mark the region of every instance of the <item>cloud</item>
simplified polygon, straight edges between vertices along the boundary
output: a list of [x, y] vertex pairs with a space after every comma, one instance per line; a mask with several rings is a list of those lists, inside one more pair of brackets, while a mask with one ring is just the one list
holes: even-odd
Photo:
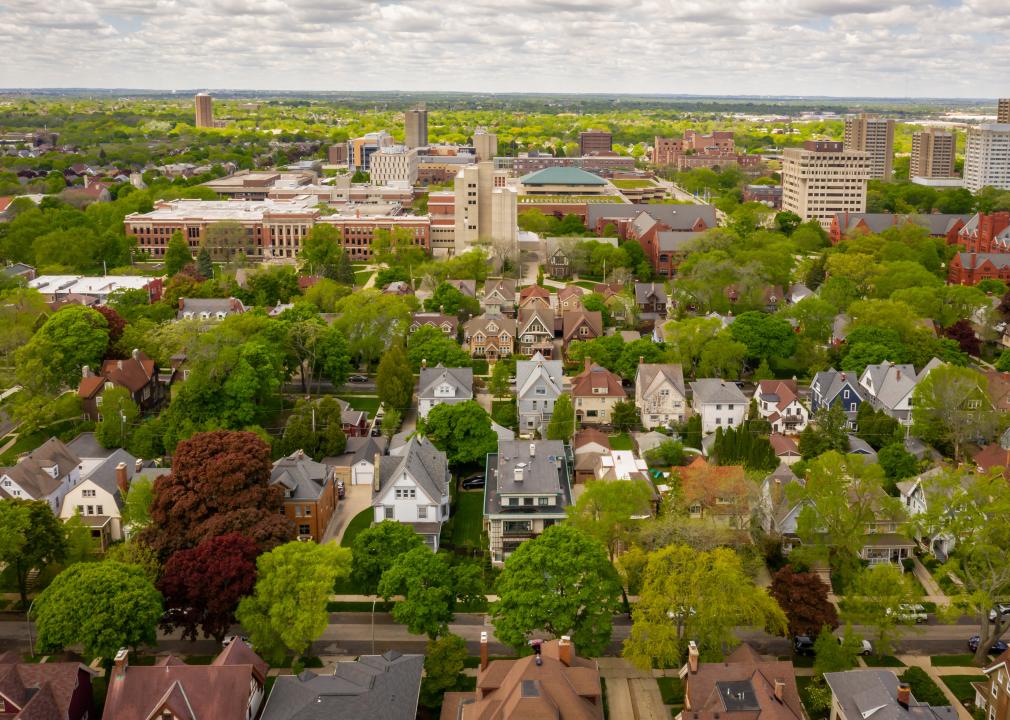
[[36, 3], [0, 1], [0, 33], [7, 61], [0, 65], [0, 87], [63, 87], [216, 88], [296, 90], [437, 90], [501, 92], [560, 92], [926, 96], [994, 96], [1006, 92], [1003, 59], [1010, 41], [1010, 24], [1003, 0], [666, 0], [341, 0], [51, 0], [42, 11]]

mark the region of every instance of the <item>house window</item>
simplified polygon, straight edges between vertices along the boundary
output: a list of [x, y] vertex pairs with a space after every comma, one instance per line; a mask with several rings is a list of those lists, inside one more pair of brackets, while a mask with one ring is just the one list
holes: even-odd
[[722, 405], [720, 404], [716, 404], [716, 410], [720, 410], [722, 409]]
[[89, 515], [93, 515], [94, 513], [94, 506], [90, 505], [86, 505], [86, 514]]
[[395, 518], [394, 511], [394, 507], [390, 506], [384, 506], [384, 519], [388, 520], [392, 520]]
[[545, 387], [540, 386], [542, 387], [537, 387], [535, 390], [535, 394], [540, 395], [545, 395], [546, 391]]
[[78, 513], [83, 515], [85, 509], [83, 505], [78, 505], [77, 504], [76, 509]]
[[428, 506], [424, 505], [417, 505], [417, 515], [418, 519], [427, 519], [428, 515]]
[[550, 499], [546, 497], [542, 497], [538, 498], [538, 505], [541, 506], [549, 506], [550, 502]]
[[304, 516], [309, 518], [312, 514], [312, 510], [311, 506], [304, 506]]
[[395, 488], [395, 497], [398, 499], [412, 499], [416, 497], [416, 488]]
[[96, 511], [98, 515], [102, 515], [104, 514], [104, 510], [103, 505], [97, 505], [96, 507]]
[[854, 403], [850, 403], [849, 409], [851, 410], [849, 411], [855, 411], [857, 410], [857, 406], [856, 403], [852, 402]]
[[715, 424], [717, 425], [721, 425], [721, 418], [717, 417], [716, 419], [715, 417]]
[[850, 393], [849, 389], [845, 389], [843, 392], [843, 397], [844, 399], [848, 399], [850, 397]]
[[92, 489], [83, 489], [82, 492], [82, 496], [86, 498], [92, 498], [96, 496], [96, 491]]
[[296, 518], [298, 518], [302, 517], [302, 506], [300, 505], [295, 505], [294, 508], [294, 513]]

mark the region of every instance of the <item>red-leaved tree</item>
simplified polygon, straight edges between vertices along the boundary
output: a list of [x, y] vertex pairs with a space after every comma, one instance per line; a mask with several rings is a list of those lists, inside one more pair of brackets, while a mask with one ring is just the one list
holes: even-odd
[[140, 537], [164, 559], [181, 550], [193, 548], [206, 539], [231, 532], [238, 532], [254, 540], [262, 552], [295, 538], [294, 524], [282, 514], [283, 492], [279, 486], [270, 486], [271, 464], [269, 446], [252, 432], [214, 431], [198, 434], [178, 444], [173, 460], [171, 473], [156, 480], [150, 511], [151, 524]]
[[978, 356], [980, 352], [980, 342], [970, 321], [966, 319], [960, 319], [942, 331], [945, 336], [958, 342], [960, 349], [969, 355]]
[[121, 317], [117, 311], [110, 307], [104, 305], [100, 305], [93, 308], [104, 316], [108, 324], [109, 336], [109, 343], [110, 349], [121, 338], [126, 326], [126, 321]]
[[165, 607], [169, 609], [162, 626], [167, 632], [182, 627], [184, 638], [195, 640], [199, 629], [208, 637], [221, 641], [235, 621], [234, 613], [241, 598], [252, 593], [256, 580], [256, 559], [260, 550], [252, 539], [237, 532], [205, 539], [193, 549], [181, 550], [173, 554], [165, 565], [158, 587], [164, 597]]
[[832, 631], [839, 626], [837, 609], [828, 600], [828, 585], [814, 572], [795, 572], [791, 565], [786, 565], [774, 575], [770, 591], [787, 616], [790, 635], [807, 635], [815, 638], [823, 626], [828, 626]]

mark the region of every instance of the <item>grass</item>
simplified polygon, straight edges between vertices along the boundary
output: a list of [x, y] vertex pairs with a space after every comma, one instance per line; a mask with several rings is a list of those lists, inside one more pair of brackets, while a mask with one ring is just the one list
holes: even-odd
[[918, 667], [910, 667], [898, 678], [911, 686], [912, 695], [920, 702], [938, 706], [948, 705], [948, 700], [942, 691], [924, 670]]
[[801, 701], [809, 717], [815, 720], [827, 716], [824, 712], [818, 713], [813, 710], [814, 705], [810, 696], [810, 687], [814, 680], [812, 676], [797, 676], [796, 682]]
[[684, 702], [685, 691], [683, 683], [679, 677], [659, 677], [657, 682], [664, 704], [669, 705], [682, 706]]
[[[327, 612], [354, 612], [371, 613], [374, 604], [370, 601], [349, 601], [343, 602], [331, 601], [326, 604]], [[379, 599], [375, 604], [374, 608], [376, 612], [389, 612], [395, 604], [394, 602], [387, 603]]]
[[465, 491], [458, 494], [453, 520], [452, 542], [455, 547], [467, 547], [476, 548], [480, 546], [483, 523], [484, 491]]
[[[65, 442], [70, 440], [81, 432], [93, 429], [94, 423], [75, 418], [56, 422], [44, 428], [31, 433], [19, 434], [14, 444], [4, 453], [0, 457], [0, 465], [8, 466], [13, 465], [20, 454], [34, 450], [51, 437], [56, 436]], [[6, 440], [0, 440], [0, 444]]]
[[982, 674], [975, 675], [944, 675], [940, 677], [944, 683], [958, 699], [963, 704], [968, 705], [969, 703], [973, 704], [976, 695], [975, 690], [971, 683], [985, 680], [986, 676]]
[[973, 666], [974, 658], [973, 654], [956, 654], [954, 655], [937, 655], [930, 658], [932, 667], [969, 667]]
[[339, 398], [348, 402], [351, 408], [355, 410], [368, 412], [369, 414], [374, 416], [380, 404], [379, 398], [375, 395], [360, 395], [344, 393]]
[[358, 534], [370, 526], [374, 518], [374, 510], [371, 506], [363, 510], [357, 515], [351, 519], [346, 528], [341, 541], [341, 547], [352, 547], [354, 540]]
[[622, 189], [636, 189], [656, 187], [655, 183], [649, 180], [643, 179], [612, 179], [611, 182], [615, 187]]
[[570, 283], [580, 287], [592, 291], [598, 283], [580, 280], [573, 283]]
[[357, 286], [364, 286], [365, 284], [374, 273], [376, 271], [368, 270], [363, 271], [359, 271], [354, 273], [354, 284]]
[[875, 656], [877, 655], [868, 655], [863, 658], [867, 666], [872, 667], [905, 667], [904, 663], [896, 657], [889, 655]]
[[633, 444], [630, 436], [627, 432], [623, 432], [617, 435], [614, 435], [609, 438], [612, 450], [633, 450]]

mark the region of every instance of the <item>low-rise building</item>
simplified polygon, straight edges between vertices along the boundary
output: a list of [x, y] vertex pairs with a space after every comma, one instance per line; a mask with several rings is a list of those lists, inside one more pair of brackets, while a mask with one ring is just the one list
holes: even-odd
[[755, 399], [759, 415], [770, 423], [773, 432], [785, 435], [797, 435], [805, 429], [809, 421], [809, 412], [799, 397], [799, 391], [795, 380], [764, 380], [758, 383]]
[[694, 412], [701, 416], [703, 434], [713, 433], [718, 428], [725, 430], [740, 427], [746, 416], [749, 404], [746, 397], [734, 382], [718, 379], [706, 378], [691, 382], [692, 406]]
[[586, 310], [581, 308], [566, 311], [562, 317], [562, 343], [566, 352], [572, 340], [587, 341], [602, 337], [604, 330], [602, 314], [599, 310]]
[[473, 399], [473, 368], [447, 368], [439, 364], [434, 367], [421, 367], [417, 394], [418, 400], [418, 415], [422, 418], [427, 418], [428, 414], [435, 406], [443, 404], [454, 405]]
[[731, 528], [735, 530], [745, 530], [749, 527], [754, 498], [754, 484], [746, 478], [743, 466], [725, 465], [711, 465], [702, 456], [697, 456], [689, 465], [671, 470], [679, 477], [683, 504], [690, 519], [707, 523], [720, 528]]
[[348, 437], [345, 452], [339, 456], [335, 457], [323, 458], [324, 463], [333, 467], [336, 479], [343, 482], [347, 485], [372, 485], [376, 466], [380, 463], [381, 456], [385, 455], [389, 440], [383, 437], [363, 436], [365, 437]]
[[917, 385], [935, 367], [941, 364], [935, 357], [917, 375], [913, 366], [909, 364], [896, 364], [890, 362], [868, 365], [860, 376], [859, 384], [866, 399], [877, 411], [881, 411], [905, 425], [911, 425], [912, 395]]
[[439, 330], [448, 337], [455, 339], [456, 338], [459, 321], [457, 317], [452, 315], [448, 315], [438, 312], [417, 312], [412, 315], [411, 323], [408, 328], [408, 333], [412, 333], [423, 327], [428, 326], [433, 327]]
[[608, 425], [612, 424], [614, 405], [627, 399], [627, 394], [623, 387], [620, 377], [603, 367], [592, 363], [590, 359], [586, 357], [584, 369], [581, 373], [572, 379], [571, 392], [577, 425]]
[[59, 304], [75, 298], [83, 298], [89, 300], [80, 304], [93, 305], [105, 305], [112, 294], [119, 291], [140, 290], [147, 294], [149, 302], [156, 302], [161, 299], [163, 291], [163, 279], [140, 276], [124, 276], [40, 275], [28, 281], [28, 287], [37, 290], [47, 303]]
[[88, 720], [93, 711], [92, 679], [97, 673], [81, 663], [69, 662], [24, 663], [18, 653], [10, 651], [0, 654], [0, 676], [2, 683], [0, 706], [3, 717], [10, 720]]
[[687, 419], [688, 406], [682, 368], [681, 364], [651, 364], [641, 363], [636, 373], [635, 386], [635, 403], [639, 410], [643, 427], [649, 429], [683, 423]]
[[975, 690], [975, 706], [988, 720], [1008, 720], [1010, 716], [1010, 651], [1005, 651], [981, 670], [986, 677], [984, 681], [977, 681], [972, 683]]
[[471, 319], [464, 325], [464, 348], [468, 350], [471, 357], [485, 358], [491, 361], [510, 356], [514, 353], [516, 334], [516, 320], [505, 316], [493, 314], [484, 314]]
[[483, 298], [481, 304], [486, 314], [514, 315], [516, 299], [516, 282], [509, 278], [488, 278], [485, 282]]
[[916, 214], [840, 212], [832, 217], [828, 234], [832, 243], [836, 244], [846, 238], [860, 234], [879, 234], [891, 228], [912, 225], [925, 228], [931, 237], [942, 238], [949, 244], [959, 243], [958, 236], [970, 219], [969, 215], [959, 214]]
[[563, 314], [569, 312], [582, 309], [582, 301], [585, 291], [580, 287], [576, 285], [567, 285], [557, 292], [557, 297], [558, 311]]
[[908, 684], [900, 681], [892, 670], [860, 669], [841, 672], [824, 673], [824, 679], [832, 693], [830, 720], [866, 720], [871, 717], [892, 720], [956, 720], [958, 714], [953, 706], [934, 706], [916, 701]]
[[211, 321], [222, 320], [230, 316], [244, 313], [246, 309], [242, 301], [233, 297], [228, 298], [180, 298], [178, 303], [177, 320], [194, 320]]
[[134, 349], [130, 357], [122, 360], [105, 360], [97, 376], [86, 366], [82, 369], [83, 376], [78, 388], [77, 394], [80, 399], [84, 413], [91, 421], [101, 420], [101, 407], [102, 393], [109, 388], [118, 387], [126, 389], [142, 413], [149, 413], [157, 409], [164, 399], [166, 387], [159, 379], [159, 369], [157, 363], [140, 350]]
[[665, 286], [660, 283], [635, 283], [635, 299], [638, 309], [640, 319], [653, 321], [665, 318], [667, 310], [668, 298]]
[[555, 402], [562, 393], [564, 388], [562, 361], [558, 360], [549, 360], [538, 354], [527, 360], [519, 360], [516, 364], [516, 391], [517, 409], [520, 435], [530, 437], [537, 433], [543, 435], [552, 416]]
[[828, 408], [837, 404], [845, 412], [849, 428], [855, 429], [859, 404], [863, 401], [863, 392], [859, 384], [857, 376], [832, 368], [828, 370], [816, 373], [811, 384], [810, 400], [812, 413], [816, 413], [823, 408]]
[[283, 512], [295, 526], [299, 539], [311, 539], [317, 542], [322, 542], [331, 518], [337, 506], [336, 482], [333, 467], [312, 460], [301, 449], [273, 463], [270, 484], [280, 486], [284, 491]]
[[553, 309], [532, 303], [530, 305], [519, 310], [517, 324], [518, 354], [529, 357], [539, 354], [546, 358], [550, 358], [554, 356], [555, 316]]
[[433, 551], [437, 551], [442, 524], [450, 517], [449, 486], [451, 479], [445, 454], [437, 449], [425, 438], [414, 437], [409, 442], [403, 456], [380, 463], [374, 478], [372, 503], [375, 523], [390, 520], [410, 525]]
[[52, 437], [34, 450], [28, 453], [13, 466], [0, 469], [0, 499], [41, 500], [47, 502], [55, 515], [59, 514], [67, 493], [80, 482], [80, 458], [76, 455], [58, 438]]

